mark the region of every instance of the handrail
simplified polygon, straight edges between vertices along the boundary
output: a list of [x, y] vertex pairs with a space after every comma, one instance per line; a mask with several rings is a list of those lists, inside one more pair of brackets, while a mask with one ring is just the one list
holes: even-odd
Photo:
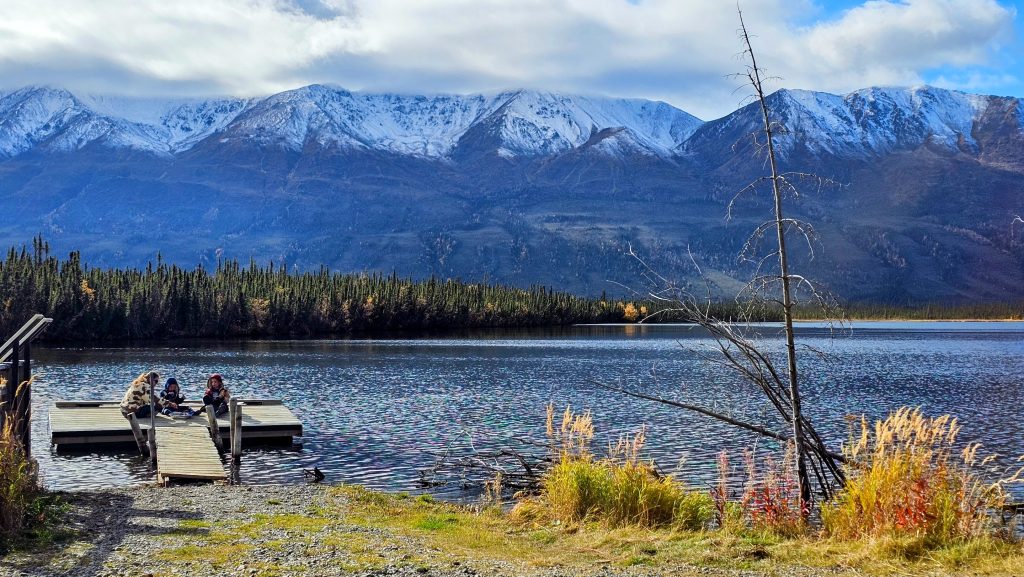
[[0, 352], [9, 349], [15, 342], [19, 341], [22, 335], [30, 330], [31, 326], [44, 317], [38, 313], [34, 315], [16, 331], [14, 335], [9, 338], [3, 345], [0, 345]]
[[22, 347], [27, 343], [35, 339], [39, 334], [53, 319], [44, 317], [42, 314], [35, 314], [11, 337], [2, 345], [0, 345], [0, 363], [5, 362], [12, 354], [15, 347]]

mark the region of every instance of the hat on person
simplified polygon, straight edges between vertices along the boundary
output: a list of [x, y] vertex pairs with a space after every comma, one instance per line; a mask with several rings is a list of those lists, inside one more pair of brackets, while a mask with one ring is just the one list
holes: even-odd
[[176, 378], [172, 377], [171, 377], [167, 379], [165, 384], [165, 388], [171, 385], [171, 384], [178, 385]]
[[222, 376], [218, 373], [214, 373], [208, 378], [211, 379], [216, 379], [222, 381], [224, 381], [223, 380]]

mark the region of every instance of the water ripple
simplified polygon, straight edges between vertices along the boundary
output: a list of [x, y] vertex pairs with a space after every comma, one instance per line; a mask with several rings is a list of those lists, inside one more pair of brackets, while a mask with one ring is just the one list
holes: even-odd
[[[37, 347], [33, 441], [47, 487], [57, 489], [99, 488], [152, 480], [154, 473], [145, 459], [125, 453], [58, 454], [48, 448], [47, 403], [57, 399], [118, 399], [132, 377], [151, 368], [179, 379], [187, 395], [198, 398], [207, 373], [220, 372], [236, 396], [282, 398], [305, 424], [300, 447], [247, 449], [239, 472], [244, 482], [303, 482], [302, 469], [317, 466], [331, 479], [391, 490], [413, 490], [418, 471], [434, 462], [428, 452], [450, 445], [487, 447], [515, 435], [543, 437], [545, 404], [591, 409], [599, 434], [597, 447], [646, 425], [649, 456], [696, 485], [714, 482], [717, 451], [755, 444], [754, 437], [705, 418], [611, 393], [591, 385], [591, 378], [638, 387], [659, 394], [710, 405], [781, 429], [751, 387], [721, 365], [701, 359], [714, 345], [703, 334], [688, 327], [593, 326], [558, 330], [481, 332], [448, 338], [284, 341], [191, 342], [134, 347]], [[1006, 455], [1024, 454], [1024, 426], [1017, 417], [1024, 408], [1024, 323], [874, 323], [833, 335], [825, 326], [800, 325], [800, 343], [824, 354], [802, 356], [804, 405], [825, 437], [838, 444], [847, 436], [844, 415], [863, 413], [877, 418], [902, 405], [919, 406], [929, 414], [952, 413], [964, 423], [963, 440], [982, 440], [990, 450]], [[760, 344], [777, 355], [784, 350], [777, 325], [760, 328]]]

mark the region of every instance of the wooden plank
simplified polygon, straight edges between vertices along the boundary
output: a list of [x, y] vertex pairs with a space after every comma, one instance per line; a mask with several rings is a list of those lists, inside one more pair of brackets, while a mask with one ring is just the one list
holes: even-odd
[[119, 407], [119, 403], [115, 401], [77, 401], [73, 400], [71, 401], [55, 401], [53, 405], [59, 408], [94, 407], [105, 406], [112, 406]]
[[201, 427], [181, 426], [183, 427], [163, 427], [157, 437], [158, 453], [157, 473], [160, 480], [166, 482], [172, 479], [195, 479], [224, 480], [226, 476], [219, 454], [205, 429]]

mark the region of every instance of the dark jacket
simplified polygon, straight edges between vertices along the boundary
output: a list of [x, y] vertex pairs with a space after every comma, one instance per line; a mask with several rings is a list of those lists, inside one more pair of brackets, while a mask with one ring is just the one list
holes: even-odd
[[160, 394], [160, 398], [163, 400], [165, 407], [167, 403], [173, 403], [179, 405], [185, 401], [185, 395], [180, 394], [180, 390], [177, 392], [169, 392], [166, 387]]
[[222, 403], [226, 403], [230, 397], [230, 395], [225, 387], [221, 386], [219, 390], [215, 391], [209, 388], [205, 391], [203, 398], [204, 405], [218, 405]]

